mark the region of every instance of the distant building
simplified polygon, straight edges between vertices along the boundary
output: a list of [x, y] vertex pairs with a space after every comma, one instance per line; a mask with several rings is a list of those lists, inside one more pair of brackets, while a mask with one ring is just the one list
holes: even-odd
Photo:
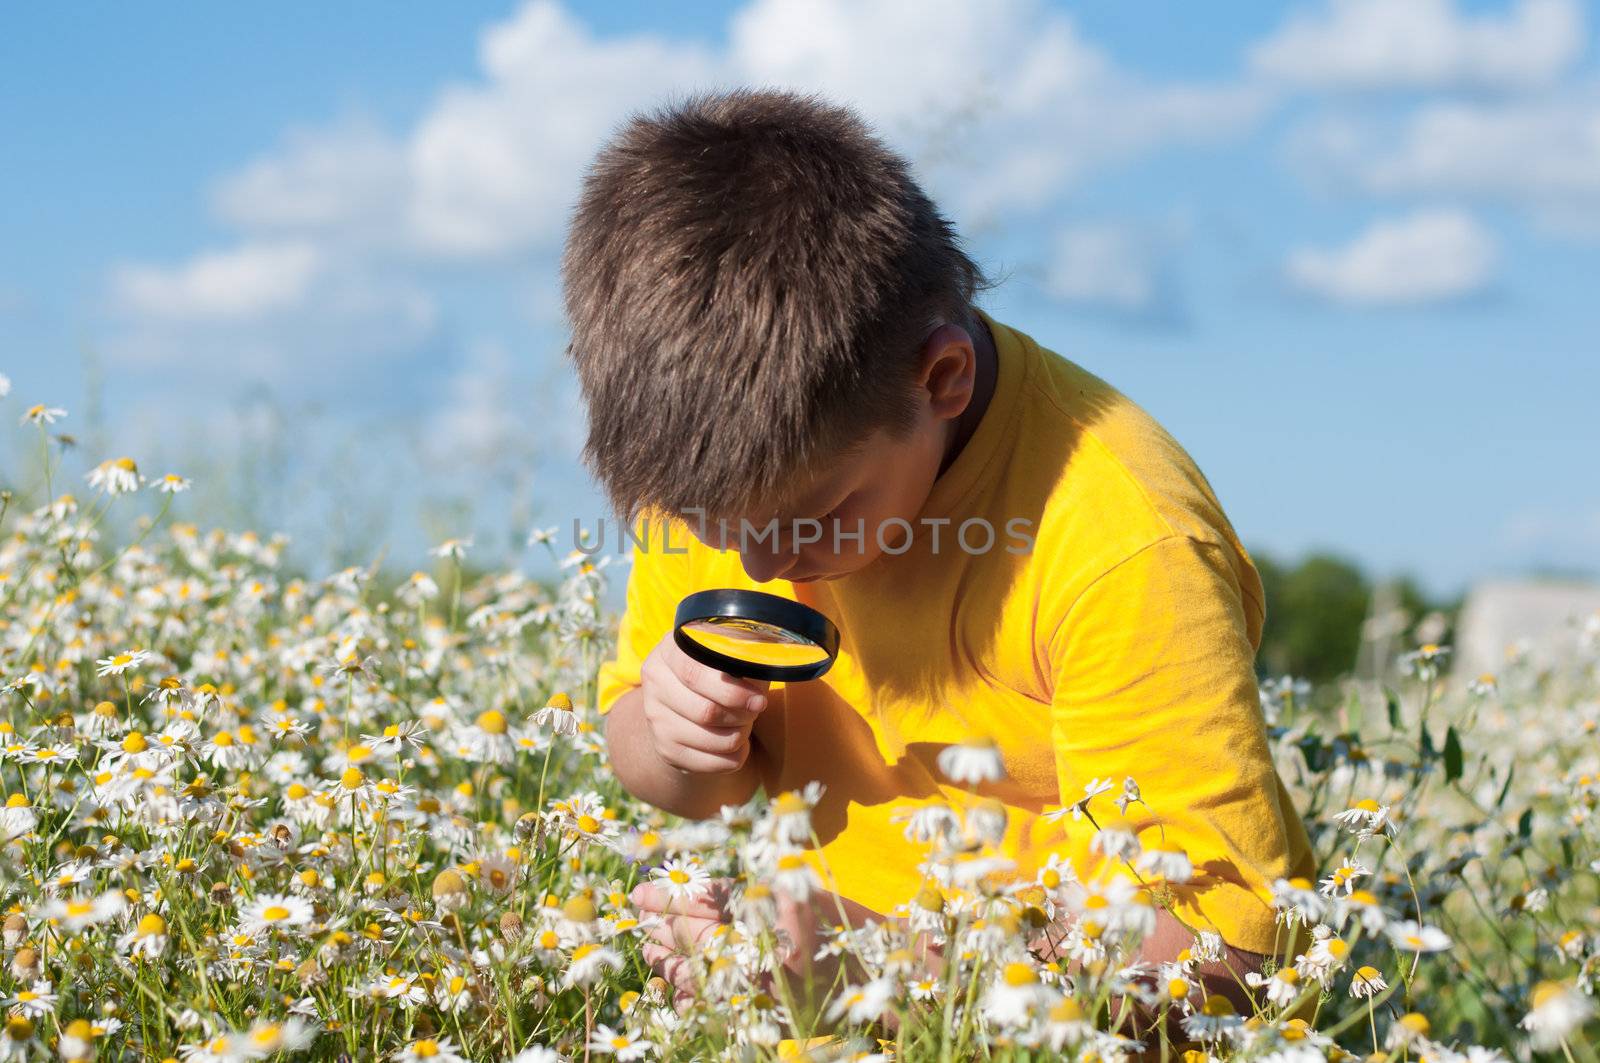
[[1582, 639], [1600, 637], [1600, 585], [1590, 583], [1530, 581], [1490, 581], [1472, 588], [1465, 601], [1456, 627], [1454, 673], [1464, 676], [1501, 672], [1512, 653], [1525, 653], [1535, 665], [1547, 665], [1572, 658]]

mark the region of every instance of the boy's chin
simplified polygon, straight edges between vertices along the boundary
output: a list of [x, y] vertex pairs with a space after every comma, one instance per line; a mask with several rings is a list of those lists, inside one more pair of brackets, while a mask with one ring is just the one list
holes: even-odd
[[842, 565], [838, 568], [810, 573], [800, 577], [785, 577], [789, 582], [799, 584], [804, 583], [827, 582], [839, 580], [863, 568], [874, 559], [868, 558], [857, 564]]

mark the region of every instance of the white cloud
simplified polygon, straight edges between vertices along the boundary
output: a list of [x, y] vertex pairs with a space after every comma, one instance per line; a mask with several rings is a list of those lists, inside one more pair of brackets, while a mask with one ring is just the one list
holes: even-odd
[[277, 243], [247, 244], [232, 250], [201, 253], [177, 268], [127, 264], [115, 268], [111, 280], [114, 299], [123, 307], [135, 313], [160, 318], [248, 318], [295, 304], [302, 300], [322, 261], [317, 248], [304, 240]]
[[1328, 118], [1300, 133], [1290, 147], [1301, 169], [1316, 180], [1338, 182], [1375, 195], [1446, 197], [1501, 202], [1522, 209], [1551, 230], [1600, 232], [1600, 86], [1592, 83], [1560, 94], [1509, 103], [1436, 103], [1421, 108], [1396, 125]]
[[1292, 252], [1285, 265], [1289, 281], [1306, 292], [1340, 303], [1369, 306], [1415, 305], [1456, 299], [1480, 291], [1488, 285], [1497, 254], [1493, 238], [1469, 216], [1456, 210], [1426, 210], [1401, 219], [1377, 222], [1344, 247], [1328, 249], [1303, 248]]
[[1168, 262], [1172, 237], [1147, 227], [1112, 223], [1092, 223], [1067, 228], [1057, 233], [1044, 276], [1045, 292], [1063, 303], [1132, 318], [1153, 318], [1172, 314], [1175, 295]]
[[281, 144], [220, 181], [212, 193], [213, 209], [222, 220], [252, 230], [288, 231], [370, 238], [383, 235], [403, 208], [404, 162], [402, 146], [367, 116], [356, 114], [321, 128], [297, 128], [287, 131]]
[[448, 256], [490, 258], [524, 248], [556, 245], [583, 169], [609, 130], [632, 110], [676, 90], [711, 86], [721, 73], [719, 62], [705, 45], [646, 36], [597, 38], [561, 4], [535, 0], [481, 35], [480, 60], [486, 77], [481, 84], [447, 86], [406, 140], [405, 163], [409, 196], [403, 226], [421, 250]]
[[[751, 84], [811, 91], [856, 107], [883, 135], [930, 172], [948, 164], [952, 171], [939, 190], [949, 213], [986, 215], [1034, 209], [1088, 175], [1168, 143], [1205, 141], [1241, 130], [1262, 114], [1268, 96], [1246, 86], [1152, 85], [1128, 74], [1079, 34], [1070, 19], [1037, 0], [1002, 0], [981, 6], [956, 0], [756, 0], [733, 15], [724, 52], [699, 43], [648, 36], [598, 37], [554, 0], [531, 0], [480, 37], [481, 81], [445, 86], [411, 130], [391, 136], [363, 117], [347, 117], [323, 129], [296, 129], [275, 149], [224, 180], [213, 197], [220, 216], [245, 228], [304, 232], [374, 241], [426, 256], [484, 260], [557, 245], [583, 169], [607, 135], [632, 112], [699, 89]], [[962, 41], [962, 59], [927, 77], [928, 60], [953, 40]]]
[[[1150, 83], [1120, 69], [1110, 57], [1082, 37], [1068, 16], [1035, 0], [1002, 0], [980, 5], [951, 0], [879, 0], [870, 4], [837, 0], [759, 0], [735, 16], [730, 32], [732, 69], [739, 80], [817, 91], [851, 104], [926, 171], [938, 197], [955, 217], [976, 220], [1036, 210], [1089, 176], [1166, 144], [1207, 142], [1239, 132], [1261, 116], [1269, 98], [1256, 87]], [[937, 76], [929, 76], [930, 57], [942, 55], [952, 41], [960, 41], [959, 61], [939, 64]]]
[[[315, 281], [301, 280], [290, 265], [287, 279], [266, 269], [206, 268], [205, 257], [166, 274], [140, 266], [123, 271], [114, 285], [113, 332], [101, 343], [110, 363], [143, 370], [163, 370], [167, 388], [182, 382], [215, 396], [228, 389], [238, 393], [259, 382], [283, 388], [297, 396], [336, 393], [382, 359], [396, 370], [438, 338], [439, 314], [433, 294], [415, 282], [352, 263], [317, 270]], [[218, 256], [223, 262], [246, 255], [240, 252]]]
[[1277, 81], [1321, 89], [1350, 90], [1391, 89], [1522, 88], [1550, 83], [1571, 67], [1581, 54], [1585, 40], [1584, 14], [1576, 0], [1523, 0], [1504, 15], [1470, 16], [1458, 10], [1455, 0], [1334, 0], [1325, 10], [1297, 14], [1251, 51], [1251, 64], [1258, 73]]
[[[180, 364], [185, 348], [212, 366], [218, 349], [245, 353], [263, 376], [334, 354], [343, 359], [378, 353], [386, 341], [410, 350], [427, 341], [436, 319], [429, 269], [440, 262], [480, 266], [484, 277], [523, 287], [530, 263], [539, 263], [537, 284], [556, 287], [556, 250], [582, 174], [605, 138], [630, 115], [703, 89], [750, 84], [810, 91], [853, 106], [921, 169], [934, 196], [963, 229], [1037, 210], [1084, 178], [1166, 144], [1212, 140], [1253, 122], [1268, 101], [1264, 91], [1246, 87], [1150, 83], [1128, 74], [1078, 33], [1071, 19], [1036, 0], [1000, 0], [982, 7], [957, 0], [755, 0], [732, 16], [726, 47], [641, 34], [601, 38], [555, 0], [531, 0], [480, 35], [478, 79], [443, 86], [411, 127], [390, 131], [362, 113], [346, 114], [324, 126], [289, 130], [278, 145], [218, 181], [211, 196], [214, 213], [242, 234], [235, 250], [203, 252], [176, 266], [125, 264], [111, 276], [112, 303], [123, 315], [123, 333], [106, 346], [141, 364]], [[928, 77], [929, 61], [954, 41], [962, 42], [960, 57]]]

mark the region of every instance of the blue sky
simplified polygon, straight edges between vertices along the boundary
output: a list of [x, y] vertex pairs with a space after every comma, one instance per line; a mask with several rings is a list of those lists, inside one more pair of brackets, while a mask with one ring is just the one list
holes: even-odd
[[600, 512], [574, 456], [582, 430], [561, 347], [556, 261], [562, 216], [584, 162], [625, 114], [687, 88], [758, 81], [820, 90], [854, 105], [909, 157], [986, 268], [1011, 278], [985, 302], [996, 315], [1110, 380], [1157, 416], [1197, 458], [1247, 543], [1286, 556], [1327, 547], [1449, 592], [1483, 576], [1547, 569], [1600, 570], [1600, 311], [1592, 294], [1600, 251], [1600, 109], [1592, 7], [1572, 1], [1323, 0], [1288, 4], [752, 2], [738, 4], [593, 3], [27, 5], [11, 12], [0, 45], [0, 218], [0, 369], [14, 380], [13, 404], [46, 400], [69, 408], [89, 461], [120, 451], [196, 477], [196, 515], [241, 510], [308, 543], [381, 541], [399, 561], [442, 535], [474, 531], [486, 551], [517, 540], [528, 525]]

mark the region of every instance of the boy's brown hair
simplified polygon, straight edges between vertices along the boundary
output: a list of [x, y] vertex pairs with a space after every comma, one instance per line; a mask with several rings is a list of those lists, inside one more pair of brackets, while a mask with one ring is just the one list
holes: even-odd
[[853, 110], [811, 94], [745, 88], [698, 94], [629, 119], [598, 154], [582, 184], [562, 258], [563, 299], [572, 334], [567, 354], [575, 364], [590, 417], [585, 458], [624, 521], [651, 507], [675, 514], [697, 507], [718, 516], [778, 498], [786, 479], [815, 460], [840, 456], [877, 428], [904, 432], [915, 409], [912, 375], [921, 341], [943, 321], [973, 329], [972, 296], [993, 284], [961, 248], [958, 236], [910, 174], [908, 163], [879, 140]]

